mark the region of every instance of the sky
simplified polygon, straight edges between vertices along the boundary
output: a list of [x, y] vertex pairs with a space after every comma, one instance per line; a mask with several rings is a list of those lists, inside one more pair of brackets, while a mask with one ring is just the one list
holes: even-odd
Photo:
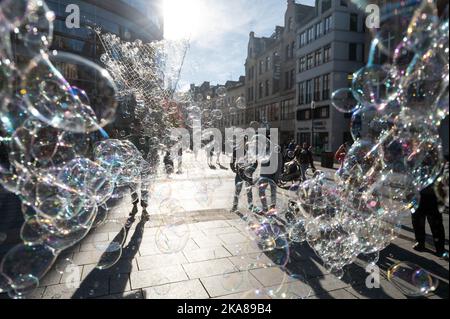
[[[247, 53], [247, 48], [250, 32], [254, 31], [257, 37], [270, 36], [274, 31], [276, 25], [284, 25], [284, 14], [287, 7], [287, 0], [165, 0], [165, 38], [169, 40], [189, 39], [190, 48], [187, 52], [179, 83], [179, 90], [185, 90], [189, 88], [190, 83], [200, 84], [207, 80], [214, 84], [223, 84], [228, 80], [238, 80], [240, 75], [245, 75], [244, 65]], [[310, 5], [314, 4], [315, 0], [297, 0], [296, 2]]]

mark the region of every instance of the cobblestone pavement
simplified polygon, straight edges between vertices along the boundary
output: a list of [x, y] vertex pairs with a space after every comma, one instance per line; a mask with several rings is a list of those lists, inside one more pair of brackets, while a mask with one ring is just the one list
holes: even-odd
[[[132, 207], [129, 195], [123, 197], [109, 214], [109, 219], [129, 225], [120, 260], [109, 269], [99, 270], [97, 266], [107, 264], [109, 259], [118, 258], [112, 250], [105, 262], [102, 247], [119, 239], [121, 235], [114, 226], [95, 229], [84, 240], [65, 252], [59, 257], [57, 265], [66, 265], [66, 259], [70, 260], [72, 267], [54, 267], [40, 283], [39, 287], [28, 298], [61, 299], [65, 298], [156, 299], [172, 298], [181, 299], [224, 298], [301, 298], [324, 299], [407, 298], [400, 290], [386, 279], [386, 270], [397, 261], [413, 262], [433, 274], [439, 281], [438, 289], [426, 298], [448, 298], [449, 263], [436, 257], [431, 252], [417, 253], [411, 249], [413, 238], [410, 216], [405, 217], [400, 237], [381, 253], [378, 265], [381, 270], [380, 288], [368, 289], [365, 284], [367, 275], [364, 261], [358, 259], [353, 265], [346, 267], [344, 277], [340, 280], [327, 272], [311, 248], [304, 243], [291, 246], [289, 252], [289, 262], [283, 270], [273, 262], [281, 255], [264, 254], [254, 243], [244, 221], [236, 214], [229, 212], [234, 190], [234, 178], [232, 172], [225, 167], [213, 169], [201, 166], [170, 178], [161, 178], [152, 185], [148, 219], [141, 216], [141, 207], [134, 222], [128, 219]], [[18, 228], [20, 216], [15, 198], [2, 193], [0, 215], [3, 214], [0, 232], [7, 232], [6, 242], [0, 245], [0, 256], [18, 241]], [[445, 221], [448, 239], [448, 214], [444, 214]], [[185, 166], [189, 166], [189, 159], [193, 161], [192, 155], [188, 154]], [[330, 178], [334, 170], [326, 170]], [[207, 159], [199, 158], [205, 164]], [[0, 298], [7, 298], [4, 294]]]

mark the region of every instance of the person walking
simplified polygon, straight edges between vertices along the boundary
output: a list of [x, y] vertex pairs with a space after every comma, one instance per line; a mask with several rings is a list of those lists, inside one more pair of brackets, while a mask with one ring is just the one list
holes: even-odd
[[231, 169], [235, 174], [235, 190], [232, 209], [231, 208], [231, 212], [238, 212], [239, 197], [244, 186], [246, 188], [248, 208], [251, 212], [254, 209], [252, 188], [253, 182], [253, 174], [258, 166], [258, 161], [251, 161], [248, 156], [248, 148], [246, 140], [244, 138], [244, 154], [243, 158], [237, 159], [237, 151], [236, 146], [233, 151], [232, 161], [230, 165]]
[[295, 156], [297, 160], [300, 165], [302, 182], [306, 181], [306, 172], [309, 168], [310, 167], [315, 171], [316, 169], [314, 165], [313, 155], [310, 149], [309, 148], [308, 143], [304, 142], [302, 148], [297, 148]]
[[416, 243], [413, 247], [414, 250], [421, 252], [425, 251], [425, 240], [426, 236], [425, 225], [425, 220], [428, 220], [434, 241], [434, 245], [436, 250], [436, 255], [439, 257], [448, 259], [448, 254], [445, 250], [445, 229], [443, 223], [443, 218], [438, 206], [438, 200], [434, 190], [434, 183], [423, 190], [421, 192], [419, 207], [413, 215], [412, 213], [412, 222], [415, 235]]
[[[268, 157], [261, 162], [261, 170], [260, 177], [258, 181], [259, 191], [259, 195], [261, 202], [264, 214], [271, 215], [276, 215], [277, 196], [277, 192], [278, 188], [277, 183], [282, 167], [282, 156], [281, 152], [277, 152], [274, 150], [270, 150], [270, 146], [268, 145], [266, 150], [266, 154], [270, 152], [270, 157]], [[267, 201], [266, 192], [269, 187], [270, 189], [270, 197], [271, 201], [269, 207]]]

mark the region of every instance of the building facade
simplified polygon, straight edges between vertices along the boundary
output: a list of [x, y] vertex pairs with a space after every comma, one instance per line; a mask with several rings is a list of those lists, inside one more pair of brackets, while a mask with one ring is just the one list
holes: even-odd
[[296, 89], [295, 83], [296, 67], [295, 51], [297, 46], [296, 35], [296, 29], [301, 26], [304, 20], [313, 13], [314, 7], [298, 4], [293, 0], [288, 0], [284, 21], [284, 26], [276, 26], [275, 31], [270, 37], [256, 37], [255, 33], [251, 31], [248, 47], [248, 52], [245, 65], [246, 73], [246, 99], [247, 103], [245, 123], [255, 121], [267, 127], [279, 128], [280, 144], [284, 144], [295, 138], [295, 123]]
[[316, 0], [314, 14], [310, 15], [297, 30], [298, 47], [296, 53], [298, 64], [296, 80], [297, 84], [296, 139], [299, 144], [306, 142], [313, 147], [315, 154], [336, 151], [343, 142], [351, 141], [350, 126], [351, 114], [344, 114], [336, 110], [331, 104], [332, 93], [338, 89], [351, 87], [353, 73], [366, 64], [365, 51], [366, 42], [365, 15], [348, 1]]

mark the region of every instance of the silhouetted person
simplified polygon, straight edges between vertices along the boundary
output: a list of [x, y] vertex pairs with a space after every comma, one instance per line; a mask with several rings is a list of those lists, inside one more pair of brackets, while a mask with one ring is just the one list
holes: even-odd
[[253, 210], [253, 195], [252, 191], [253, 177], [253, 173], [256, 169], [258, 165], [257, 161], [250, 163], [248, 156], [248, 152], [247, 139], [244, 139], [244, 157], [239, 159], [237, 157], [237, 151], [235, 146], [233, 153], [232, 161], [230, 165], [232, 171], [236, 174], [235, 179], [235, 191], [233, 203], [232, 212], [236, 212], [238, 209], [239, 197], [243, 186], [245, 185], [246, 188], [248, 205], [249, 210]]
[[296, 150], [295, 155], [295, 157], [300, 165], [302, 181], [306, 181], [306, 172], [309, 168], [310, 167], [315, 171], [316, 169], [314, 165], [313, 156], [312, 152], [309, 148], [308, 143], [303, 143], [303, 144], [302, 148]]
[[419, 207], [416, 212], [412, 216], [412, 221], [416, 240], [416, 244], [412, 247], [417, 251], [425, 251], [425, 239], [426, 235], [425, 228], [425, 221], [427, 218], [433, 236], [436, 253], [439, 257], [445, 257], [446, 252], [445, 249], [445, 232], [442, 215], [439, 210], [438, 205], [438, 200], [435, 194], [434, 185], [431, 185], [421, 191], [421, 195]]

